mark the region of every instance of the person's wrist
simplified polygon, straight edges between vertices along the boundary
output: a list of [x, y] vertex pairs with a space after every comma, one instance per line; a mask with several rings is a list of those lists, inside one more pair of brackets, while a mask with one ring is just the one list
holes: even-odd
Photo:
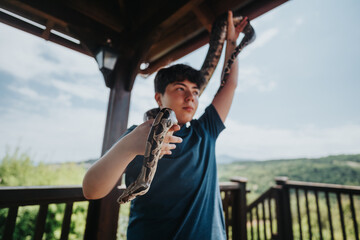
[[141, 151], [138, 141], [137, 143], [136, 134], [135, 135], [134, 130], [124, 137], [124, 149], [130, 153], [128, 154], [134, 155], [132, 156], [141, 155]]

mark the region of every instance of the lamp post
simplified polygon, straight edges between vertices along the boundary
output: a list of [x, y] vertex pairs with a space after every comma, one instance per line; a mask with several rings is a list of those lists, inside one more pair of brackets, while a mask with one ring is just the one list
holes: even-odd
[[102, 46], [96, 54], [95, 57], [97, 62], [99, 66], [100, 71], [102, 72], [104, 77], [106, 86], [110, 88], [112, 88], [113, 83], [111, 80], [110, 75], [114, 69], [118, 58], [118, 54], [111, 48], [106, 46]]

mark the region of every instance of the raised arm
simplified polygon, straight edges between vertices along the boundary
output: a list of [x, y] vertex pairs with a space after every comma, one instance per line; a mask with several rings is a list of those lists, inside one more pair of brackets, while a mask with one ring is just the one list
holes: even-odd
[[[233, 63], [228, 77], [226, 82], [221, 84], [219, 89], [212, 102], [220, 117], [223, 122], [224, 122], [229, 112], [232, 103], [235, 90], [237, 86], [238, 78], [238, 61], [236, 57]], [[247, 16], [242, 20], [239, 25], [235, 27], [233, 21], [233, 15], [231, 11], [229, 11], [228, 14], [227, 42], [226, 46], [225, 55], [225, 60], [223, 69], [223, 73], [226, 65], [236, 47], [236, 41], [239, 35], [244, 29], [247, 24]]]
[[[134, 159], [136, 155], [144, 155], [146, 140], [153, 120], [149, 120], [140, 125], [119, 141], [88, 170], [83, 180], [83, 194], [88, 199], [98, 199], [107, 195], [114, 187], [130, 162]], [[174, 143], [178, 143], [182, 141], [180, 137], [173, 136], [169, 133], [166, 137], [162, 146], [162, 154], [171, 154], [171, 149], [175, 148]], [[174, 125], [170, 131], [176, 131], [180, 129], [179, 125]]]

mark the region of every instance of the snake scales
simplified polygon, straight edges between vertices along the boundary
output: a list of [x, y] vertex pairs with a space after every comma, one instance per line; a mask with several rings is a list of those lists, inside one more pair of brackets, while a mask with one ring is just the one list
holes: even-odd
[[[152, 125], [146, 144], [143, 165], [140, 173], [136, 180], [126, 189], [118, 199], [119, 204], [124, 203], [132, 200], [138, 196], [143, 195], [148, 191], [157, 168], [158, 160], [162, 158], [161, 151], [161, 147], [168, 130], [175, 124], [177, 124], [175, 113], [169, 108], [157, 108], [149, 110], [145, 114], [145, 120], [153, 118], [155, 119]], [[209, 48], [204, 62], [200, 70], [203, 74], [205, 78], [205, 84], [200, 91], [200, 95], [206, 87], [218, 64], [226, 37], [227, 33], [227, 14], [223, 14], [214, 22], [210, 37]], [[218, 93], [226, 83], [230, 72], [231, 66], [239, 53], [250, 43], [255, 40], [255, 32], [249, 22], [248, 22], [243, 31], [245, 35], [239, 45], [235, 49], [232, 55], [228, 60], [224, 70], [220, 86]], [[242, 16], [236, 16], [235, 12], [233, 19], [235, 26], [239, 24], [243, 18]]]

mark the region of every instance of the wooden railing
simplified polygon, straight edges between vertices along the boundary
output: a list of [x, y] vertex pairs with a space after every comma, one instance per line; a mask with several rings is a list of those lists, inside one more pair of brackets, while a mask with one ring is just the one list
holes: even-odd
[[[2, 233], [2, 239], [13, 239], [14, 230], [15, 230], [19, 207], [30, 206], [40, 206], [36, 218], [36, 224], [32, 238], [36, 240], [43, 238], [48, 211], [49, 204], [66, 204], [61, 227], [61, 235], [60, 239], [64, 240], [68, 239], [69, 232], [74, 203], [79, 202], [90, 202], [83, 197], [81, 186], [63, 186], [59, 187], [53, 186], [33, 186], [29, 187], [0, 187], [0, 209], [8, 209], [7, 214]], [[235, 178], [230, 182], [220, 183], [220, 187], [224, 206], [224, 213], [226, 216], [226, 226], [229, 239], [240, 239], [241, 235], [246, 234], [246, 229], [242, 229], [238, 226], [244, 225], [246, 218], [245, 211], [240, 209], [240, 206], [246, 206], [246, 198], [245, 194], [246, 184], [246, 179], [240, 178]], [[92, 239], [95, 237], [85, 233], [94, 226], [87, 224], [83, 235], [85, 239]], [[88, 216], [92, 208], [87, 208]], [[121, 194], [122, 189], [119, 190]]]
[[[276, 200], [276, 188], [271, 188], [268, 190], [246, 208], [247, 216], [247, 223], [248, 239], [261, 239], [261, 235], [266, 236], [262, 239], [272, 239], [276, 238], [277, 234], [276, 226], [277, 222], [277, 218], [275, 217], [279, 214], [275, 212], [277, 204], [273, 202]], [[266, 212], [267, 210], [268, 214], [262, 214]]]
[[358, 220], [360, 211], [360, 187], [331, 184], [314, 183], [310, 182], [290, 181], [285, 177], [276, 178], [277, 185], [271, 188], [247, 207], [247, 221], [248, 239], [282, 239], [286, 240], [299, 239], [350, 239], [359, 240], [359, 224]]
[[246, 233], [247, 235], [246, 226], [246, 187], [247, 179], [238, 177], [236, 178], [232, 178], [230, 182], [224, 182], [220, 183], [220, 190], [221, 194], [225, 220], [227, 239], [246, 239]]
[[51, 186], [33, 186], [31, 187], [0, 187], [0, 208], [8, 208], [8, 212], [3, 233], [3, 239], [12, 239], [15, 228], [19, 207], [36, 205], [40, 206], [37, 216], [35, 229], [32, 240], [42, 239], [45, 227], [49, 204], [54, 204], [65, 203], [66, 206], [62, 223], [61, 235], [61, 239], [68, 239], [70, 227], [70, 223], [74, 202], [88, 201], [83, 197], [82, 188], [79, 186], [68, 186], [70, 187], [63, 186], [59, 187]]
[[[290, 181], [286, 178], [276, 178], [276, 186], [271, 188], [250, 204], [246, 204], [246, 178], [235, 178], [228, 182], [219, 183], [221, 193], [228, 239], [282, 239], [286, 240], [297, 239], [350, 239], [359, 240], [359, 231], [360, 193], [360, 187], [339, 185]], [[33, 239], [42, 239], [46, 222], [49, 204], [66, 204], [61, 227], [61, 239], [68, 239], [71, 219], [74, 203], [87, 201], [83, 196], [81, 186], [61, 187], [0, 187], [0, 208], [7, 208], [7, 217], [2, 227], [1, 225], [3, 239], [12, 239], [16, 223], [19, 207], [35, 205], [39, 206], [33, 235]], [[86, 225], [83, 237], [90, 240], [97, 237], [86, 235], [87, 228], [94, 227]], [[87, 216], [92, 211], [88, 208]]]

